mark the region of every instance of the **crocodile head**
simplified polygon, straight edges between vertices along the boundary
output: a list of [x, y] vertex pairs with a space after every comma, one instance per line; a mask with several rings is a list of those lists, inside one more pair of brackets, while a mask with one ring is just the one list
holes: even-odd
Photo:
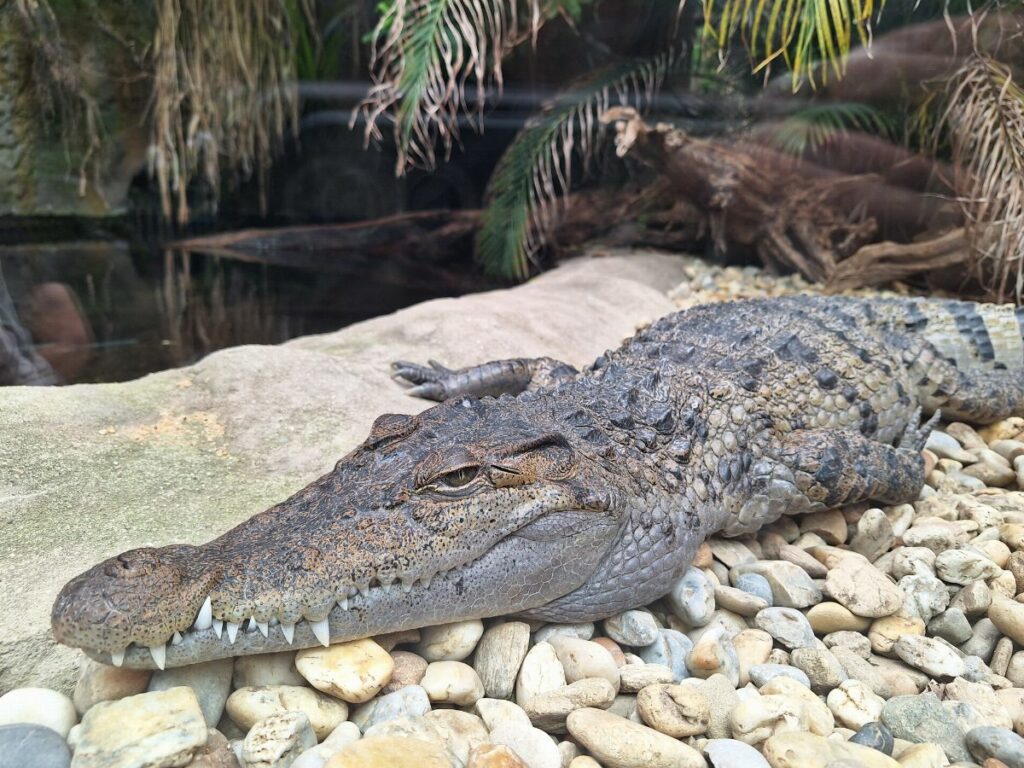
[[104, 561], [70, 581], [59, 594], [51, 615], [56, 640], [83, 649], [97, 660], [131, 667], [176, 666], [222, 657], [300, 648], [462, 619], [526, 611], [573, 592], [589, 579], [618, 535], [622, 521], [621, 494], [600, 464], [581, 453], [554, 413], [544, 412], [538, 401], [506, 398], [452, 400], [415, 416], [383, 415], [376, 420], [369, 438], [328, 473], [291, 497], [204, 545], [135, 549]]

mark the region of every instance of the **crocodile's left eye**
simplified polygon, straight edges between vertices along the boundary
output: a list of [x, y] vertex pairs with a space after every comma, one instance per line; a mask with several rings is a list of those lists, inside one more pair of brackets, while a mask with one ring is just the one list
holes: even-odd
[[478, 476], [480, 470], [480, 466], [467, 466], [449, 472], [437, 478], [433, 483], [442, 488], [460, 488], [466, 486]]

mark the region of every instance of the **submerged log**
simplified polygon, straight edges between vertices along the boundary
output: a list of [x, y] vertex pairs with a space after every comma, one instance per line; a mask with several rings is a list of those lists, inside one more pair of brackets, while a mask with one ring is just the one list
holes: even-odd
[[[630, 155], [657, 171], [671, 183], [677, 195], [698, 208], [706, 219], [712, 246], [719, 255], [733, 259], [753, 256], [775, 271], [795, 271], [809, 279], [839, 289], [879, 284], [968, 261], [962, 229], [937, 235], [926, 234], [940, 222], [946, 226], [959, 221], [953, 204], [888, 181], [882, 173], [842, 173], [756, 145], [724, 140], [696, 138], [670, 125], [647, 126], [631, 108], [614, 108], [603, 116], [603, 121], [616, 123], [618, 155]], [[893, 241], [894, 233], [906, 238], [908, 242]]]

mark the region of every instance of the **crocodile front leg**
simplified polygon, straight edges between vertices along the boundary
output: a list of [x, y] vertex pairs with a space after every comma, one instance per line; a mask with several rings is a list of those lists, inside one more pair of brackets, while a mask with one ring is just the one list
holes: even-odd
[[410, 395], [438, 401], [460, 396], [497, 397], [503, 394], [517, 395], [524, 391], [549, 388], [575, 377], [579, 372], [570, 365], [551, 358], [517, 358], [494, 361], [455, 370], [450, 369], [433, 360], [426, 366], [404, 361], [398, 361], [392, 364], [392, 377], [397, 380], [407, 382], [413, 386], [407, 391]]
[[784, 515], [803, 514], [870, 500], [888, 504], [896, 504], [916, 499], [924, 482], [924, 463], [920, 451], [931, 423], [918, 430], [916, 420], [898, 447], [874, 441], [852, 431], [821, 429], [798, 430], [786, 435], [777, 451], [771, 456], [755, 462], [745, 484], [742, 502], [736, 505], [737, 511], [727, 517], [721, 529], [722, 535], [733, 536], [751, 533]]

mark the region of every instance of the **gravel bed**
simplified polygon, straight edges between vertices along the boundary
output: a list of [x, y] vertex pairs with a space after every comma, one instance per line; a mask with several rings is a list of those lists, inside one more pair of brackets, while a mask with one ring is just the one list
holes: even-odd
[[[866, 505], [779, 520], [748, 539], [709, 539], [669, 595], [655, 603], [593, 624], [554, 625], [508, 619], [463, 622], [301, 651], [239, 658], [153, 673], [117, 669], [86, 660], [73, 696], [45, 689], [19, 688], [0, 697], [0, 768], [141, 768], [161, 766], [283, 768], [820, 768], [1024, 767], [1024, 418], [1011, 418], [983, 429], [952, 422], [933, 433], [926, 448], [927, 484], [915, 503], [879, 508]], [[673, 294], [678, 303], [806, 290], [800, 279], [775, 280], [754, 269], [712, 268], [694, 261], [692, 280]]]

